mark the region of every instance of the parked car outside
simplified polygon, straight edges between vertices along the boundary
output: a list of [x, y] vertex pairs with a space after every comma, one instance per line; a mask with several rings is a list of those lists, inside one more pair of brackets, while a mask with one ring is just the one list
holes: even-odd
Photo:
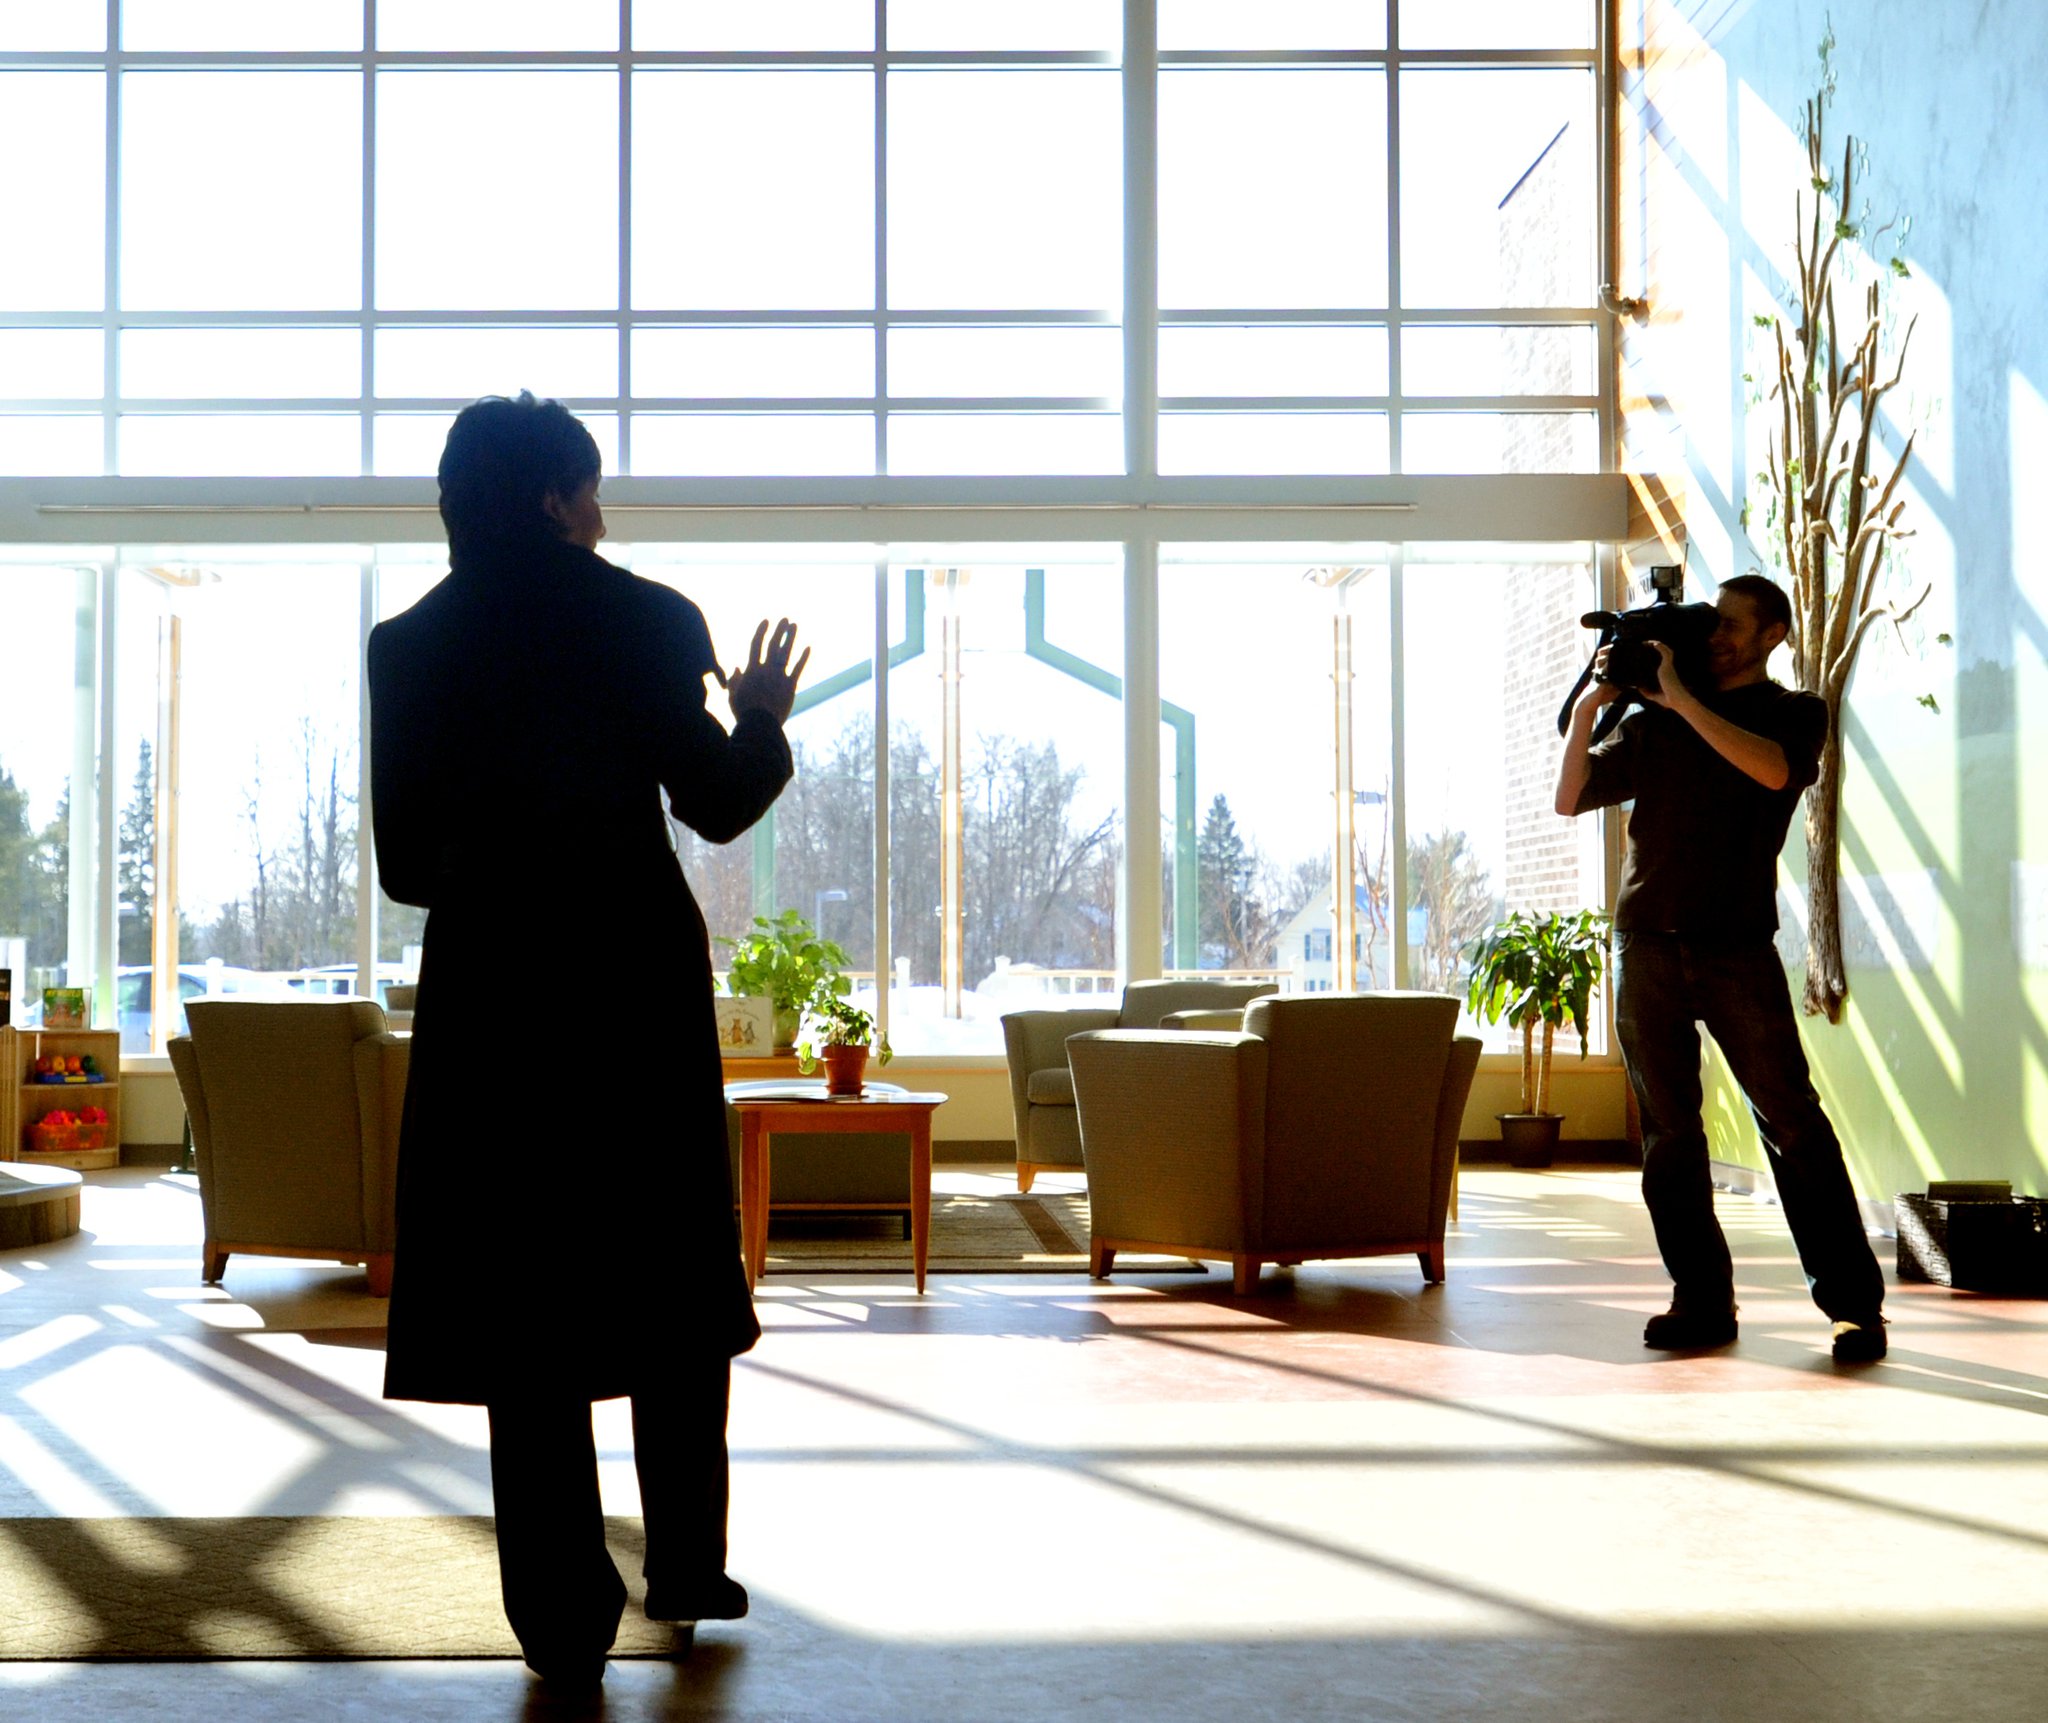
[[[283, 1000], [296, 997], [282, 978], [262, 972], [218, 963], [180, 964], [178, 975], [179, 1010], [173, 1034], [186, 1034], [188, 1027], [183, 1008], [185, 1000], [207, 997], [245, 997]], [[154, 974], [150, 965], [123, 965], [117, 971], [116, 989], [122, 1054], [147, 1053], [150, 1048]]]

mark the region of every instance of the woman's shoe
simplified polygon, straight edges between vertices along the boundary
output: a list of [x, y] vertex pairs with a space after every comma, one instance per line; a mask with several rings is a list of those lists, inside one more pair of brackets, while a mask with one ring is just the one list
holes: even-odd
[[594, 1688], [603, 1682], [607, 1663], [606, 1653], [545, 1648], [525, 1648], [524, 1660], [535, 1675], [551, 1686], [566, 1690]]
[[665, 1622], [686, 1622], [741, 1619], [748, 1614], [750, 1601], [745, 1588], [727, 1575], [717, 1574], [706, 1579], [674, 1585], [650, 1584], [643, 1611], [649, 1620]]

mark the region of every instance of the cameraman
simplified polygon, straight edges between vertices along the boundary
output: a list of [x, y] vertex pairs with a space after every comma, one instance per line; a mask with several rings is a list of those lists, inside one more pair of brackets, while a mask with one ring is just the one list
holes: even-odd
[[1834, 1325], [1832, 1352], [1837, 1362], [1872, 1362], [1885, 1356], [1882, 1274], [1869, 1245], [1840, 1145], [1813, 1088], [1774, 940], [1776, 865], [1799, 794], [1816, 778], [1830, 714], [1819, 696], [1785, 689], [1766, 676], [1768, 656], [1788, 635], [1792, 612], [1783, 590], [1758, 574], [1723, 583], [1715, 603], [1721, 619], [1708, 645], [1709, 692], [1695, 692], [1679, 678], [1670, 648], [1657, 641], [1658, 683], [1602, 744], [1589, 743], [1599, 710], [1628, 690], [1595, 679], [1573, 708], [1557, 782], [1555, 810], [1566, 817], [1634, 799], [1616, 915], [1617, 1034], [1644, 1125], [1644, 1195], [1674, 1291], [1671, 1307], [1645, 1325], [1645, 1345], [1672, 1350], [1726, 1346], [1738, 1335], [1731, 1258], [1714, 1210], [1699, 1068], [1698, 1023], [1705, 1023], [1749, 1101], [1813, 1297]]

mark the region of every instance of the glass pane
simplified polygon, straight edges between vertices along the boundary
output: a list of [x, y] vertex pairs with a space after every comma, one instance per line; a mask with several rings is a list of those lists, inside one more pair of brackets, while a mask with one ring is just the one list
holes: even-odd
[[872, 400], [875, 386], [875, 336], [869, 328], [727, 328], [639, 329], [633, 333], [633, 392], [640, 397], [858, 397]]
[[[377, 415], [373, 424], [373, 471], [379, 476], [435, 475], [455, 415], [451, 413], [387, 413]], [[580, 413], [576, 415], [590, 432], [598, 448], [604, 472], [618, 471], [618, 414]]]
[[0, 11], [0, 51], [29, 52], [58, 52], [99, 51], [106, 47], [107, 8], [103, 0], [36, 0], [32, 3], [11, 4]]
[[614, 50], [620, 46], [618, 34], [620, 8], [615, 0], [379, 0], [377, 11], [378, 47], [387, 50], [421, 51]]
[[608, 309], [618, 302], [618, 82], [613, 71], [492, 71], [380, 73], [378, 86], [377, 299], [380, 309]]
[[727, 476], [756, 475], [871, 475], [875, 470], [874, 420], [871, 414], [800, 415], [686, 414], [634, 414], [632, 425], [632, 470], [636, 475]]
[[1255, 9], [1238, 0], [1160, 0], [1158, 11], [1158, 45], [1161, 51], [1199, 49], [1378, 49], [1386, 47], [1385, 6], [1380, 0], [1266, 0]]
[[[1463, 945], [1506, 909], [1570, 910], [1602, 903], [1598, 820], [1565, 820], [1551, 811], [1559, 743], [1548, 718], [1584, 664], [1587, 640], [1578, 618], [1594, 601], [1594, 582], [1587, 566], [1412, 567], [1404, 581], [1407, 818], [1412, 896], [1421, 924], [1412, 985], [1460, 991]], [[1519, 1045], [1519, 1038], [1504, 1027], [1484, 1032], [1492, 1046]]]
[[[787, 615], [799, 626], [798, 648], [813, 653], [797, 709], [786, 728], [797, 774], [764, 820], [732, 844], [715, 845], [671, 821], [685, 874], [715, 940], [737, 938], [747, 932], [752, 917], [794, 909], [847, 954], [858, 1003], [875, 1010], [874, 730], [871, 667], [875, 626], [872, 565], [808, 566], [757, 561], [662, 564], [643, 554], [633, 559], [636, 572], [674, 587], [700, 604], [722, 664], [738, 663], [760, 621]], [[730, 709], [716, 685], [707, 684], [712, 713], [729, 726]], [[729, 953], [714, 943], [713, 967], [724, 970]]]
[[0, 329], [0, 389], [6, 390], [6, 398], [22, 400], [99, 397], [103, 382], [104, 337], [98, 329]]
[[523, 388], [543, 397], [614, 396], [618, 390], [618, 335], [611, 328], [459, 328], [381, 329], [375, 336], [376, 392], [385, 397], [475, 398], [489, 394], [515, 394]]
[[[40, 988], [71, 982], [64, 969], [69, 946], [71, 819], [76, 666], [92, 663], [90, 595], [97, 575], [68, 568], [0, 566], [0, 638], [9, 642], [5, 675], [0, 677], [0, 966], [11, 970], [11, 1018], [17, 1027], [40, 1022]], [[87, 638], [78, 639], [82, 619]]]
[[[1328, 936], [1333, 832], [1332, 595], [1297, 568], [1168, 565], [1160, 575], [1161, 708], [1168, 721], [1161, 740], [1163, 838], [1165, 851], [1164, 956], [1167, 971], [1227, 971], [1301, 991], [1304, 926], [1314, 923]], [[1243, 723], [1245, 665], [1288, 665], [1290, 673], [1261, 683], [1258, 724]], [[1284, 733], [1298, 745], [1276, 750], [1270, 738]]]
[[71, 414], [63, 415], [0, 415], [0, 474], [40, 476], [98, 476], [105, 470], [102, 418], [97, 414]]
[[1528, 326], [1499, 327], [1413, 326], [1402, 331], [1403, 393], [1414, 396], [1542, 394], [1546, 395], [1593, 394], [1596, 388], [1594, 331], [1586, 327]]
[[[1404, 74], [1401, 117], [1402, 183], [1402, 290], [1405, 303], [1423, 306], [1589, 305], [1593, 300], [1593, 82], [1589, 71], [1557, 69], [1417, 71]], [[1491, 117], [1486, 127], [1471, 123], [1480, 112]]]
[[633, 303], [642, 308], [777, 309], [855, 309], [874, 304], [874, 75], [866, 71], [658, 71], [635, 74], [633, 125]]
[[1160, 392], [1167, 396], [1382, 396], [1389, 390], [1387, 336], [1384, 329], [1261, 326], [1216, 327], [1168, 326], [1159, 335]]
[[354, 414], [123, 414], [117, 428], [118, 472], [128, 476], [258, 476], [357, 475], [362, 469], [360, 419]]
[[[105, 264], [104, 180], [105, 78], [96, 74], [66, 73], [0, 73], [0, 199], [13, 239], [0, 247], [0, 310], [98, 310], [103, 305]], [[35, 234], [36, 244], [20, 244], [18, 236]]]
[[1163, 307], [1367, 307], [1387, 304], [1387, 267], [1385, 78], [1376, 70], [1163, 71], [1159, 91], [1160, 185], [1160, 300]]
[[310, 970], [355, 965], [360, 570], [353, 564], [231, 565], [193, 569], [198, 584], [175, 591], [171, 601], [183, 616], [179, 874], [181, 991], [239, 993], [271, 998], [299, 996]]
[[888, 336], [889, 393], [896, 397], [1043, 396], [1121, 398], [1123, 349], [1120, 330], [1112, 328], [971, 328], [915, 329], [896, 328]]
[[[890, 637], [907, 654], [890, 673], [892, 1040], [899, 1051], [998, 1054], [1002, 1012], [1116, 991], [1116, 890], [1123, 773], [1119, 698], [1101, 685], [1122, 675], [1121, 575], [1113, 565], [1033, 568], [985, 565], [891, 570]], [[1035, 611], [1062, 664], [1033, 653], [1030, 623]], [[956, 873], [942, 833], [960, 831]]]
[[1116, 50], [1121, 46], [1122, 20], [1120, 0], [1035, 0], [1028, 6], [1000, 3], [961, 4], [961, 0], [890, 0], [887, 9], [888, 48], [899, 51]]
[[638, 50], [699, 51], [870, 51], [874, 46], [874, 0], [713, 0], [635, 0], [633, 11], [633, 46]]
[[357, 396], [360, 389], [361, 337], [354, 329], [130, 329], [120, 335], [120, 391], [127, 398], [256, 398]]
[[1378, 413], [1257, 414], [1161, 413], [1159, 427], [1159, 467], [1162, 474], [1377, 474], [1389, 470], [1388, 417]]
[[889, 471], [895, 475], [1101, 475], [1122, 473], [1126, 463], [1120, 414], [918, 414], [894, 413], [889, 416]]
[[142, 309], [304, 310], [357, 308], [361, 299], [361, 74], [342, 71], [131, 72], [122, 76], [122, 305]]
[[1593, 48], [1595, 24], [1593, 0], [1402, 0], [1400, 15], [1401, 45], [1405, 48]]
[[1412, 413], [1403, 415], [1403, 472], [1414, 474], [1480, 473], [1583, 473], [1598, 470], [1598, 428], [1596, 415], [1590, 413]]
[[234, 51], [313, 50], [340, 51], [362, 48], [364, 7], [360, 0], [292, 0], [287, 6], [275, 0], [123, 0], [122, 45], [126, 51], [230, 50]]
[[944, 308], [1118, 310], [1121, 296], [1121, 182], [1120, 75], [1113, 71], [903, 71], [890, 79], [888, 127], [889, 295], [897, 309]]

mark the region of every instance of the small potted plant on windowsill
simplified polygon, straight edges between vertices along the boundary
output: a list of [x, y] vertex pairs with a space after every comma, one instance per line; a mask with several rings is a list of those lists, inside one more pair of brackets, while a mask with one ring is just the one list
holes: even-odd
[[731, 952], [725, 980], [728, 994], [768, 998], [774, 1013], [774, 1047], [779, 1051], [790, 1050], [796, 1039], [804, 1012], [821, 989], [842, 997], [850, 991], [847, 952], [835, 942], [820, 938], [810, 923], [792, 908], [774, 917], [754, 916], [751, 932], [738, 939], [718, 938], [717, 943]]
[[871, 1014], [824, 986], [807, 1001], [803, 1013], [804, 1036], [797, 1050], [800, 1069], [807, 1075], [824, 1063], [828, 1095], [857, 1095], [862, 1092], [865, 1067], [871, 1048], [879, 1064], [888, 1064], [894, 1053]]
[[[1522, 1167], [1547, 1167], [1552, 1163], [1563, 1117], [1548, 1110], [1553, 1037], [1557, 1027], [1568, 1022], [1578, 1033], [1582, 1060], [1590, 1042], [1590, 994], [1604, 972], [1610, 924], [1606, 914], [1583, 908], [1570, 914], [1514, 912], [1496, 923], [1472, 948], [1467, 1004], [1474, 1016], [1492, 1025], [1504, 1019], [1522, 1032], [1520, 1111], [1497, 1115], [1509, 1163]], [[1540, 1058], [1534, 1045], [1537, 1025], [1542, 1027]]]

